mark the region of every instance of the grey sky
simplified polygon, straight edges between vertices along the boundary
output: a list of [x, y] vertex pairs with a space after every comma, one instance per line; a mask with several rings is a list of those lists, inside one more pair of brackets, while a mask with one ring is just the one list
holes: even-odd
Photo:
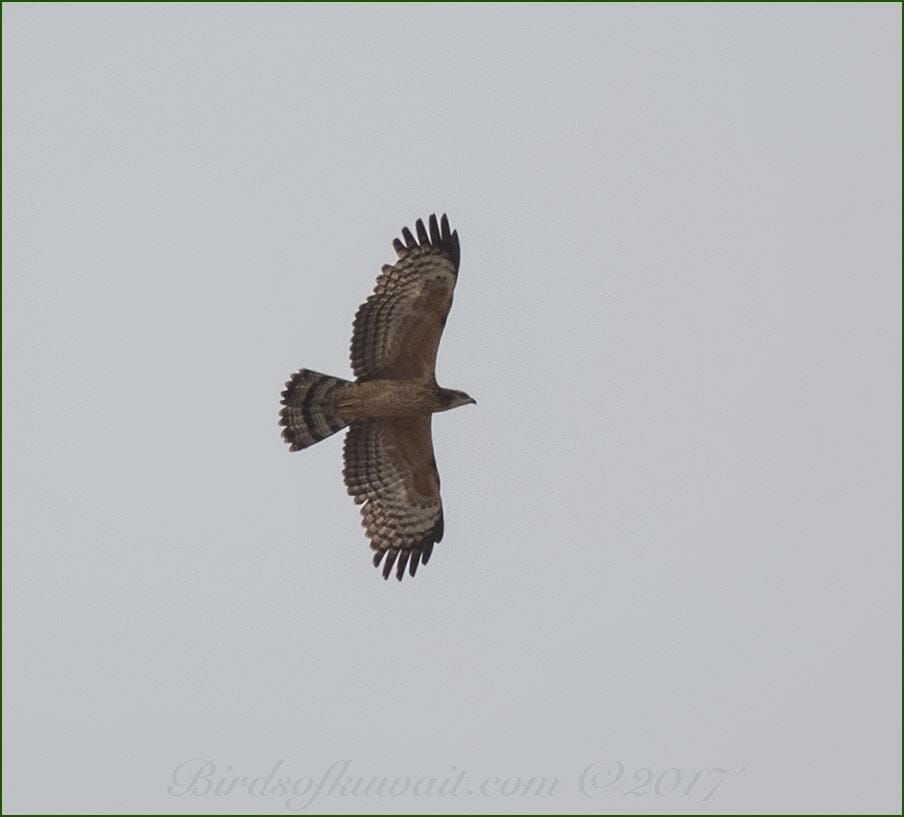
[[[3, 10], [4, 811], [282, 812], [284, 795], [178, 793], [178, 776], [202, 759], [235, 776], [321, 777], [339, 760], [353, 777], [468, 777], [457, 795], [346, 796], [323, 789], [306, 811], [900, 811], [901, 10], [899, 5], [390, 6], [8, 4]], [[341, 435], [293, 456], [280, 441], [276, 415], [282, 381], [301, 365], [347, 377], [351, 320], [405, 223], [445, 210], [462, 240], [462, 275], [438, 359], [438, 380], [479, 400], [434, 420], [447, 534], [415, 581], [383, 583], [341, 478]], [[558, 777], [552, 796], [480, 794], [485, 781]], [[731, 770], [708, 803], [701, 801], [718, 768]], [[600, 787], [620, 761], [622, 779]]]

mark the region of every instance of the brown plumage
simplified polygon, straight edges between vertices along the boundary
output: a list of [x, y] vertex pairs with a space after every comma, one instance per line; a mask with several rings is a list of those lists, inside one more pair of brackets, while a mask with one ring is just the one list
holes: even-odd
[[458, 233], [450, 230], [445, 214], [439, 223], [434, 215], [429, 218], [429, 231], [420, 219], [415, 223], [417, 238], [407, 227], [393, 244], [398, 256], [397, 264], [383, 266], [374, 291], [356, 313], [350, 352], [355, 383], [302, 368], [285, 386], [280, 415], [283, 437], [293, 451], [304, 449], [350, 425], [344, 447], [344, 479], [349, 492], [362, 507], [362, 521], [374, 552], [374, 566], [382, 564], [384, 579], [394, 571], [401, 581], [406, 569], [414, 577], [419, 563], [427, 564], [434, 546], [443, 536], [443, 515], [439, 479], [432, 447], [431, 414], [475, 402], [465, 393], [438, 387], [435, 377], [435, 359], [458, 275], [460, 252]]

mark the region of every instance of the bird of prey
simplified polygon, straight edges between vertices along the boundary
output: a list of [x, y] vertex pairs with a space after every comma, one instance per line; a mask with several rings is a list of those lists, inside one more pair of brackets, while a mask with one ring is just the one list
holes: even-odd
[[444, 526], [439, 477], [432, 447], [431, 414], [477, 402], [464, 392], [440, 387], [435, 379], [435, 362], [440, 339], [451, 304], [460, 263], [460, 246], [457, 231], [451, 231], [445, 214], [439, 222], [434, 214], [428, 219], [429, 229], [418, 218], [414, 236], [407, 226], [393, 243], [398, 259], [394, 265], [384, 265], [373, 292], [358, 310], [354, 322], [350, 353], [355, 382], [303, 369], [292, 376], [282, 394], [280, 417], [283, 438], [292, 451], [302, 450], [349, 426], [344, 445], [344, 481], [355, 502], [362, 505], [362, 522], [374, 553], [373, 562], [387, 579], [393, 570], [401, 581], [407, 568], [413, 577], [420, 563], [427, 564], [435, 544], [442, 540]]

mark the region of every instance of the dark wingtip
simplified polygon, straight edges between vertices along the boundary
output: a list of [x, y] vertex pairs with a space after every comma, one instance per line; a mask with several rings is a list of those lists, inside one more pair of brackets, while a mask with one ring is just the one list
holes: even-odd
[[406, 550], [401, 551], [396, 567], [396, 575], [399, 582], [403, 579], [410, 555], [411, 551], [406, 549]]
[[416, 220], [415, 225], [417, 240], [408, 227], [401, 228], [403, 241], [397, 238], [393, 240], [393, 246], [397, 254], [402, 257], [409, 251], [418, 247], [432, 246], [445, 252], [453, 263], [457, 273], [460, 263], [460, 244], [457, 231], [452, 231], [446, 214], [442, 215], [439, 222], [435, 213], [430, 215], [428, 219], [429, 229], [420, 218]]
[[383, 567], [383, 575], [384, 579], [388, 579], [396, 560], [399, 551], [395, 549], [388, 549], [387, 555], [385, 563]]
[[425, 565], [429, 562], [435, 546], [443, 537], [444, 522], [441, 515], [432, 528], [421, 536], [419, 540], [413, 540], [406, 543], [380, 548], [372, 543], [371, 546], [374, 550], [373, 561], [374, 566], [380, 568], [382, 560], [387, 560], [382, 565], [383, 578], [387, 580], [394, 571], [398, 580], [403, 580], [406, 570], [411, 577], [415, 576], [421, 564]]

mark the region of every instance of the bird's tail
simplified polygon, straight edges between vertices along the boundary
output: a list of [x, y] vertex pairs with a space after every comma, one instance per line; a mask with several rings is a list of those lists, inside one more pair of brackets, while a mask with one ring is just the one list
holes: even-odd
[[301, 368], [286, 384], [286, 388], [282, 393], [280, 423], [283, 427], [282, 436], [292, 451], [304, 449], [339, 431], [348, 425], [348, 421], [342, 419], [338, 410], [338, 397], [346, 386], [351, 385], [349, 381]]

